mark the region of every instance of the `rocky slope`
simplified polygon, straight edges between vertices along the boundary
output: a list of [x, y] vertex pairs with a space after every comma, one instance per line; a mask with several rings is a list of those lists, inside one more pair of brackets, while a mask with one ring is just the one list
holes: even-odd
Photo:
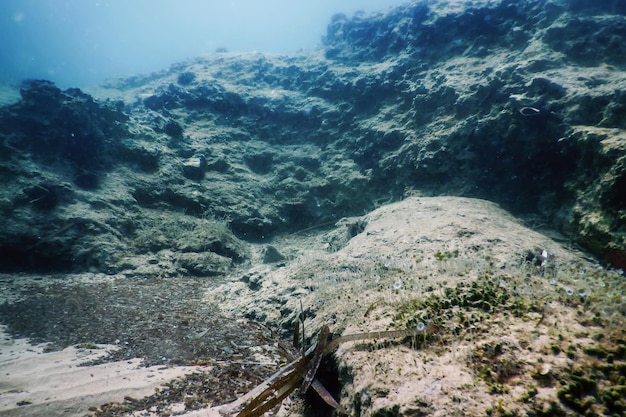
[[[337, 220], [410, 195], [463, 195], [490, 199], [520, 215], [527, 215], [558, 229], [608, 263], [624, 267], [626, 173], [624, 168], [626, 104], [624, 93], [625, 20], [619, 3], [540, 1], [523, 2], [485, 1], [463, 6], [438, 1], [411, 4], [371, 16], [333, 16], [322, 49], [296, 56], [220, 54], [175, 65], [167, 72], [113, 81], [97, 94], [112, 100], [97, 101], [76, 89], [62, 92], [44, 81], [22, 85], [22, 101], [2, 109], [2, 174], [7, 184], [2, 197], [3, 224], [0, 242], [2, 270], [96, 270], [111, 272], [140, 268], [139, 263], [163, 263], [159, 269], [211, 275], [248, 257], [239, 239], [254, 241]], [[226, 222], [237, 238], [223, 228]]]

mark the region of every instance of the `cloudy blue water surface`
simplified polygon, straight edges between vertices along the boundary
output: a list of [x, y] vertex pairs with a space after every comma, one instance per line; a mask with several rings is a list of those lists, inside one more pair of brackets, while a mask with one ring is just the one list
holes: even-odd
[[357, 11], [373, 12], [406, 2], [408, 0], [0, 0], [0, 82], [17, 82], [26, 78], [42, 78], [51, 80], [63, 87], [83, 87], [99, 83], [109, 77], [156, 71], [167, 68], [173, 63], [212, 53], [219, 47], [231, 51], [254, 51], [274, 53], [294, 53], [301, 49], [311, 49], [318, 45], [333, 14], [344, 13], [350, 16]]

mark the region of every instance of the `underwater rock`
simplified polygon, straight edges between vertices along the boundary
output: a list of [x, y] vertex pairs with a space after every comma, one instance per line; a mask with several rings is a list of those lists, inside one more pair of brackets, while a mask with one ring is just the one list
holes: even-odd
[[210, 252], [200, 253], [189, 252], [177, 254], [176, 258], [178, 266], [184, 269], [188, 275], [203, 277], [222, 275], [230, 271], [231, 263], [231, 259]]
[[[12, 222], [30, 228], [29, 237], [45, 233], [45, 223], [58, 223], [73, 218], [91, 218], [120, 209], [130, 219], [86, 229], [83, 234], [132, 237], [150, 210], [165, 210], [185, 216], [226, 218], [234, 234], [247, 241], [259, 241], [364, 213], [378, 205], [413, 195], [461, 195], [493, 200], [515, 214], [538, 216], [599, 257], [626, 249], [623, 188], [625, 149], [622, 136], [626, 118], [626, 86], [622, 59], [624, 18], [618, 2], [562, 1], [479, 1], [471, 3], [425, 2], [407, 4], [378, 13], [334, 16], [320, 50], [289, 56], [225, 53], [185, 61], [163, 72], [107, 83], [112, 97], [137, 97], [124, 114], [124, 103], [116, 99], [100, 102], [77, 89], [61, 90], [47, 81], [31, 81], [22, 85], [22, 101], [0, 109], [0, 165], [10, 180], [0, 199]], [[54, 199], [35, 190], [35, 185], [69, 184], [74, 190], [70, 197]], [[0, 242], [10, 242], [17, 234], [0, 234]], [[32, 211], [43, 217], [30, 220]], [[332, 248], [344, 245], [333, 240]]]
[[183, 129], [181, 125], [177, 122], [173, 120], [171, 120], [167, 122], [163, 128], [164, 133], [171, 137], [175, 139], [179, 139], [182, 138], [183, 134]]
[[575, 17], [571, 19], [563, 26], [554, 26], [547, 31], [545, 39], [547, 44], [556, 50], [563, 53], [577, 65], [588, 66], [596, 66], [600, 63], [621, 66], [626, 65], [626, 20], [624, 16], [604, 17]]
[[194, 73], [190, 71], [185, 71], [178, 76], [177, 79], [178, 84], [183, 85], [185, 86], [190, 84], [194, 81], [196, 77], [195, 73]]
[[0, 112], [0, 133], [12, 136], [12, 147], [23, 151], [28, 150], [34, 153], [39, 160], [48, 161], [60, 157], [80, 168], [94, 170], [112, 163], [109, 159], [116, 146], [110, 140], [128, 134], [126, 125], [128, 117], [118, 103], [98, 103], [90, 96], [75, 88], [62, 91], [49, 81], [33, 80], [23, 82], [20, 92], [22, 98], [20, 102], [4, 108]]
[[259, 153], [249, 154], [244, 156], [244, 160], [249, 168], [254, 172], [260, 174], [267, 174], [272, 170], [274, 155], [268, 152]]
[[190, 179], [197, 180], [201, 180], [204, 176], [207, 166], [207, 161], [205, 155], [198, 155], [198, 156], [190, 158], [184, 161], [182, 165], [183, 171], [184, 176]]
[[283, 261], [286, 259], [285, 256], [280, 253], [277, 248], [271, 245], [267, 245], [263, 250], [263, 263], [275, 263]]

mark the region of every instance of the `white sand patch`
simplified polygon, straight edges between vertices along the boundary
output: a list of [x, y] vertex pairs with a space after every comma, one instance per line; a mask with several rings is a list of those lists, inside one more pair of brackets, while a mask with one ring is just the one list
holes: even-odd
[[173, 367], [155, 366], [146, 368], [141, 366], [141, 360], [121, 361], [92, 366], [79, 366], [84, 363], [99, 358], [116, 346], [99, 345], [97, 349], [87, 349], [71, 347], [55, 352], [44, 352], [45, 345], [31, 346], [26, 339], [13, 340], [0, 327], [0, 416], [83, 416], [88, 413], [89, 407], [98, 406], [111, 401], [121, 402], [127, 396], [138, 398], [154, 393], [155, 389], [166, 382], [197, 370], [197, 367]]

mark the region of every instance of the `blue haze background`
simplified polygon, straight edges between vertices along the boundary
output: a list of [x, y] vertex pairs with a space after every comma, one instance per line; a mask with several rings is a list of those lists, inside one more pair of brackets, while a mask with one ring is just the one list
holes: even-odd
[[357, 10], [372, 12], [407, 2], [405, 0], [0, 0], [0, 82], [15, 83], [27, 78], [40, 78], [52, 80], [63, 88], [95, 85], [110, 77], [157, 71], [188, 58], [210, 54], [220, 47], [235, 52], [255, 51], [273, 53], [294, 53], [301, 49], [312, 49], [320, 43], [333, 14], [340, 12], [350, 16]]

